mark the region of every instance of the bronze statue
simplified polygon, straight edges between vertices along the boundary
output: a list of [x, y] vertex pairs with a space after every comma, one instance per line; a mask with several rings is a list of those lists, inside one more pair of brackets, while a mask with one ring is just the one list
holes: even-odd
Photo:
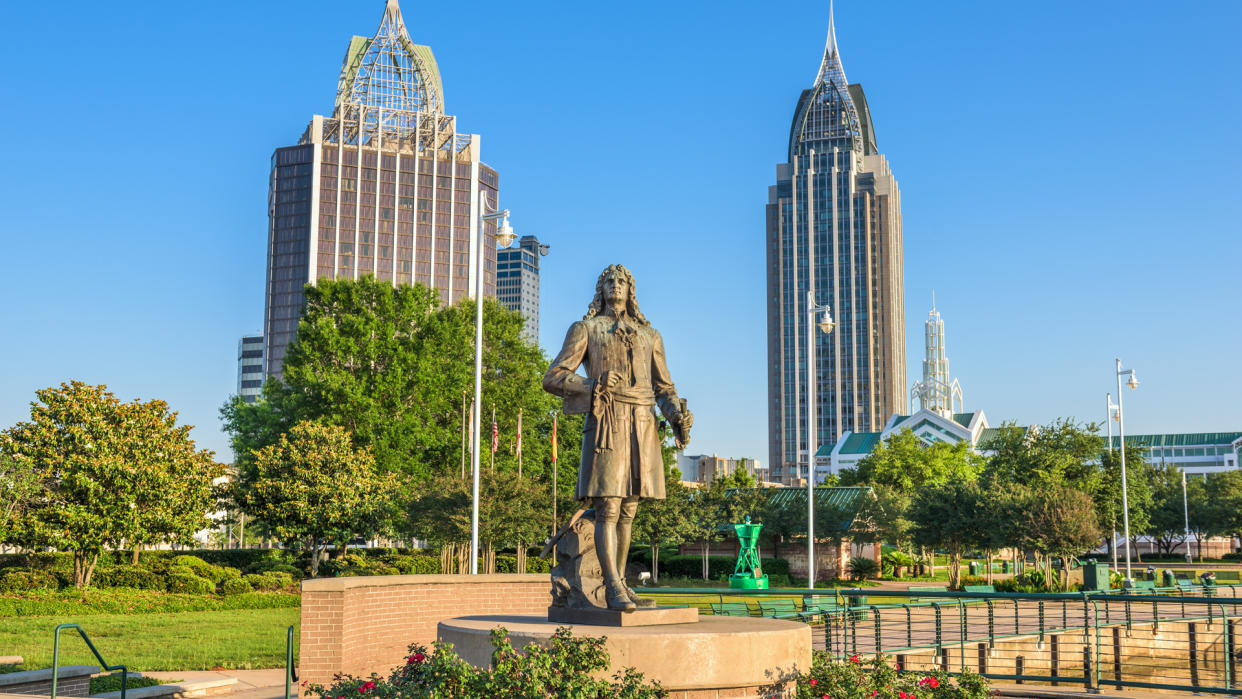
[[[624, 573], [630, 546], [632, 524], [639, 500], [665, 498], [664, 468], [658, 424], [654, 410], [657, 405], [673, 429], [678, 448], [685, 448], [694, 417], [678, 397], [667, 368], [662, 338], [638, 309], [633, 276], [623, 265], [611, 265], [598, 277], [595, 296], [584, 318], [570, 327], [562, 347], [543, 380], [544, 390], [563, 397], [566, 413], [587, 413], [576, 499], [589, 501], [595, 511], [585, 516], [594, 520], [594, 552], [603, 586], [596, 594], [582, 590], [583, 582], [575, 573], [564, 586], [578, 588], [567, 604], [587, 606], [593, 600], [605, 601], [608, 609], [628, 611], [655, 603], [638, 597], [626, 584]], [[578, 366], [585, 366], [586, 378], [577, 373]], [[571, 521], [562, 534], [576, 523]], [[557, 598], [565, 604], [565, 594]]]

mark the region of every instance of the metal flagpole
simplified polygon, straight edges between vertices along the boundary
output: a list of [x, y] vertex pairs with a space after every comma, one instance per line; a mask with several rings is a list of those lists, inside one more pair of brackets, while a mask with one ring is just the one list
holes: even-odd
[[518, 480], [520, 483], [522, 476], [522, 411], [520, 408], [517, 421], [516, 442], [516, 447], [518, 467]]
[[461, 427], [461, 476], [463, 480], [465, 479], [466, 457], [467, 414], [466, 392], [462, 391], [462, 398]]
[[[1190, 543], [1190, 537], [1188, 512], [1187, 482], [1185, 469], [1181, 471], [1184, 507], [1185, 524], [1186, 558], [1188, 564], [1192, 562]], [[1200, 557], [1202, 561], [1202, 553], [1200, 550]]]
[[[1106, 424], [1108, 439], [1108, 449], [1111, 454], [1112, 451], [1112, 431], [1111, 427], [1112, 417], [1112, 410], [1111, 393], [1106, 393]], [[1118, 570], [1117, 538], [1115, 515], [1112, 524], [1112, 539], [1111, 544], [1113, 563], [1113, 570]]]
[[552, 531], [554, 535], [557, 530], [557, 500], [558, 496], [557, 483], [557, 413], [554, 409], [553, 414], [552, 439], [552, 459], [553, 473], [552, 496]]
[[498, 444], [498, 427], [496, 421], [496, 411], [495, 406], [493, 403], [492, 418], [492, 436], [491, 451], [489, 467], [489, 473], [494, 473], [494, 466], [495, 454]]

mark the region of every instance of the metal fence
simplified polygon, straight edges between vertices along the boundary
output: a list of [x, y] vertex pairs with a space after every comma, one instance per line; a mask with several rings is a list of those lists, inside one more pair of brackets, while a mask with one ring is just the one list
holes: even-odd
[[1047, 594], [847, 589], [717, 590], [660, 588], [643, 590], [664, 604], [692, 604], [707, 614], [765, 616], [798, 620], [811, 624], [815, 647], [836, 657], [885, 655], [901, 669], [915, 671], [939, 668], [952, 673], [968, 670], [995, 679], [1024, 683], [1078, 685], [1093, 691], [1102, 687], [1131, 687], [1227, 693], [1238, 691], [1239, 634], [1242, 623], [1242, 590], [1231, 586], [1183, 586], [1145, 590]]

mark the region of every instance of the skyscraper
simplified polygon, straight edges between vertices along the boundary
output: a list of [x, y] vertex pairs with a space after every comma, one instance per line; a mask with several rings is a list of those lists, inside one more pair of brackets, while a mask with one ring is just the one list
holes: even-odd
[[[287, 345], [293, 340], [303, 301], [302, 286], [323, 279], [354, 279], [367, 275], [397, 284], [418, 282], [438, 289], [447, 304], [473, 294], [478, 263], [478, 216], [496, 209], [498, 201], [498, 173], [481, 162], [480, 136], [458, 133], [455, 117], [445, 114], [444, 93], [436, 61], [429, 46], [413, 44], [405, 27], [397, 0], [388, 0], [375, 36], [351, 38], [339, 75], [334, 111], [330, 117], [315, 115], [296, 145], [277, 149], [272, 158], [269, 192], [269, 235], [265, 313], [266, 373], [279, 377]], [[484, 294], [495, 292], [495, 247], [485, 244]]]
[[777, 184], [769, 188], [767, 211], [767, 273], [770, 470], [772, 479], [788, 481], [807, 471], [807, 312], [809, 291], [817, 304], [829, 304], [837, 324], [829, 334], [815, 329], [816, 433], [818, 445], [834, 443], [843, 431], [878, 431], [892, 412], [906, 412], [906, 390], [902, 232], [899, 189], [884, 156], [878, 151], [875, 132], [863, 88], [847, 82], [839, 54], [831, 8], [824, 56], [812, 86], [800, 93], [791, 127], [786, 163], [777, 166]]
[[933, 294], [932, 308], [925, 324], [925, 358], [923, 362], [923, 379], [914, 383], [911, 392], [911, 399], [919, 401], [919, 407], [939, 414], [944, 417], [952, 418], [953, 414], [964, 410], [962, 389], [957, 379], [951, 379], [949, 369], [945, 339], [944, 323], [936, 308]]
[[540, 277], [540, 257], [547, 254], [549, 246], [540, 243], [535, 236], [528, 235], [520, 237], [517, 246], [501, 249], [497, 253], [497, 298], [508, 308], [519, 312], [525, 320], [523, 335], [531, 344], [537, 344], [539, 332]]
[[261, 394], [265, 376], [264, 362], [263, 358], [264, 344], [263, 335], [247, 335], [240, 339], [238, 345], [238, 370], [237, 393], [246, 403], [254, 403]]

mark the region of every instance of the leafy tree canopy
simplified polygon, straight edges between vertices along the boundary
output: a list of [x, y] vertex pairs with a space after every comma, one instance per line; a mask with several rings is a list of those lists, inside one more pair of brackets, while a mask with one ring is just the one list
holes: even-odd
[[28, 500], [12, 511], [18, 513], [7, 537], [12, 543], [31, 548], [47, 546], [74, 553], [75, 584], [81, 588], [89, 585], [99, 553], [104, 549], [164, 540], [189, 543], [194, 532], [208, 525], [207, 513], [215, 501], [212, 481], [225, 473], [209, 450], [197, 450], [189, 435], [191, 426], [175, 424], [177, 416], [162, 400], [122, 402], [103, 386], [73, 381], [35, 392], [38, 400], [31, 404], [31, 419], [6, 430], [0, 438], [0, 449], [22, 485], [8, 487], [25, 487]]

